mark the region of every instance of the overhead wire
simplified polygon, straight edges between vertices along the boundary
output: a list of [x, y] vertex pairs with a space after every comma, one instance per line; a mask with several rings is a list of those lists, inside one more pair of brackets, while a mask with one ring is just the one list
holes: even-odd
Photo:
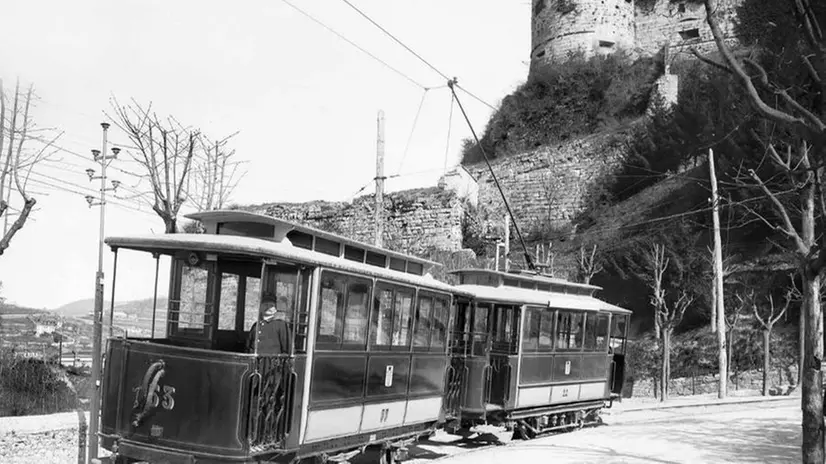
[[[450, 81], [452, 79], [448, 75], [444, 73], [402, 41], [361, 10], [348, 0], [341, 0], [351, 8], [398, 44], [439, 75], [446, 81]], [[468, 90], [457, 85], [460, 89], [466, 93], [472, 98], [482, 103], [491, 109], [495, 111], [496, 108]]]
[[400, 173], [407, 156], [416, 127], [428, 92], [431, 89], [424, 89], [419, 103], [417, 111], [415, 115], [409, 135], [404, 149], [402, 157], [396, 172]]
[[335, 35], [342, 40], [361, 51], [363, 53], [413, 84], [423, 89], [427, 89], [427, 87], [401, 71], [384, 61], [354, 42], [308, 13], [287, 0], [281, 0], [281, 1], [312, 21], [324, 28]]

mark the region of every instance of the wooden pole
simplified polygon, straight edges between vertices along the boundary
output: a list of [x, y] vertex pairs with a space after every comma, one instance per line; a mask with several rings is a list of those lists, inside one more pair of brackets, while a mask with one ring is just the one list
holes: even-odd
[[385, 147], [384, 134], [385, 120], [383, 110], [379, 110], [377, 120], [377, 147], [376, 170], [375, 183], [376, 181], [375, 202], [375, 245], [380, 247], [384, 244], [382, 242], [383, 230], [383, 211], [384, 173], [384, 157]]
[[712, 149], [709, 149], [709, 164], [712, 195], [712, 209], [714, 233], [714, 273], [716, 285], [716, 306], [719, 372], [718, 398], [725, 398], [727, 394], [727, 384], [728, 374], [726, 340], [725, 312], [724, 307], [722, 255], [719, 213], [719, 198], [717, 190], [717, 182]]
[[510, 248], [509, 246], [510, 242], [510, 217], [507, 215], [505, 215], [504, 246], [504, 268], [505, 272], [509, 272], [509, 259], [508, 259]]

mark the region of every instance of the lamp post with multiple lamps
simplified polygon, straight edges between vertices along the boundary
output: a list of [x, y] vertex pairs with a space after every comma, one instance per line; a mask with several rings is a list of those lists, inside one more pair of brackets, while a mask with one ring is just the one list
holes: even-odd
[[[113, 180], [111, 189], [106, 187], [106, 169], [109, 162], [117, 157], [120, 148], [112, 148], [112, 154], [107, 156], [107, 132], [110, 124], [105, 122], [100, 124], [103, 129], [102, 150], [92, 150], [94, 160], [100, 163], [101, 174], [96, 177], [94, 169], [86, 169], [90, 181], [100, 179], [100, 198], [97, 202], [92, 195], [86, 196], [89, 207], [100, 206], [99, 243], [98, 267], [96, 273], [94, 319], [92, 377], [92, 389], [90, 403], [89, 445], [88, 459], [90, 463], [98, 454], [98, 434], [100, 403], [100, 383], [102, 364], [102, 332], [104, 277], [103, 268], [104, 233], [106, 196], [107, 191], [115, 191], [121, 183]], [[112, 334], [112, 327], [110, 322], [110, 337]]]

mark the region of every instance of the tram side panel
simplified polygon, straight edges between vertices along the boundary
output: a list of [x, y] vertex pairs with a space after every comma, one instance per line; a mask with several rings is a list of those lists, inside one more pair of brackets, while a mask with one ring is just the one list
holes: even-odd
[[225, 457], [242, 456], [246, 454], [247, 410], [250, 366], [250, 360], [230, 353], [214, 352], [204, 357], [200, 351], [152, 343], [112, 339], [109, 344], [107, 369], [104, 381], [104, 397], [102, 423], [103, 443], [106, 449], [117, 443], [120, 454], [138, 457], [164, 446], [202, 456]]

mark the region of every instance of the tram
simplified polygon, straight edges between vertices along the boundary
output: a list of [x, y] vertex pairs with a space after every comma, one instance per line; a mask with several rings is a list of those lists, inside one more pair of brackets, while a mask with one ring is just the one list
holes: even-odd
[[[442, 428], [470, 427], [482, 423], [501, 425], [526, 438], [560, 428], [586, 424], [619, 393], [622, 384], [628, 311], [592, 297], [596, 287], [530, 274], [471, 269], [455, 271], [461, 283], [455, 287], [433, 279], [427, 271], [438, 263], [365, 244], [281, 219], [239, 211], [210, 211], [186, 216], [202, 223], [206, 233], [116, 237], [105, 239], [117, 258], [120, 249], [171, 257], [168, 306], [163, 337], [108, 339], [102, 379], [100, 436], [102, 446], [113, 454], [100, 462], [236, 463], [330, 461], [343, 463], [370, 447], [378, 448], [381, 462], [392, 463], [409, 444]], [[287, 340], [275, 351], [264, 340], [271, 320], [279, 320]]]
[[[236, 211], [220, 211], [189, 215], [204, 224], [206, 234], [173, 234], [138, 237], [107, 237], [106, 242], [113, 250], [128, 249], [172, 257], [166, 336], [159, 339], [109, 339], [102, 385], [101, 446], [113, 452], [112, 462], [289, 462], [316, 456], [325, 460], [344, 461], [370, 444], [382, 445], [384, 459], [413, 439], [432, 432], [440, 421], [447, 363], [449, 313], [455, 289], [424, 274], [432, 262], [366, 245], [315, 229], [266, 216]], [[256, 342], [250, 352], [244, 347], [253, 323], [259, 320], [259, 303], [268, 296], [284, 303], [292, 339], [288, 353], [262, 354]]]
[[632, 312], [592, 297], [599, 287], [575, 283], [523, 271], [509, 273], [480, 269], [465, 269], [452, 272], [459, 277], [458, 290], [471, 295], [470, 299], [459, 304], [453, 328], [454, 336], [450, 375], [459, 378], [458, 408], [449, 429], [468, 428], [481, 423], [503, 426], [525, 439], [552, 431], [600, 423], [599, 412], [620, 395], [623, 386], [628, 318]]

